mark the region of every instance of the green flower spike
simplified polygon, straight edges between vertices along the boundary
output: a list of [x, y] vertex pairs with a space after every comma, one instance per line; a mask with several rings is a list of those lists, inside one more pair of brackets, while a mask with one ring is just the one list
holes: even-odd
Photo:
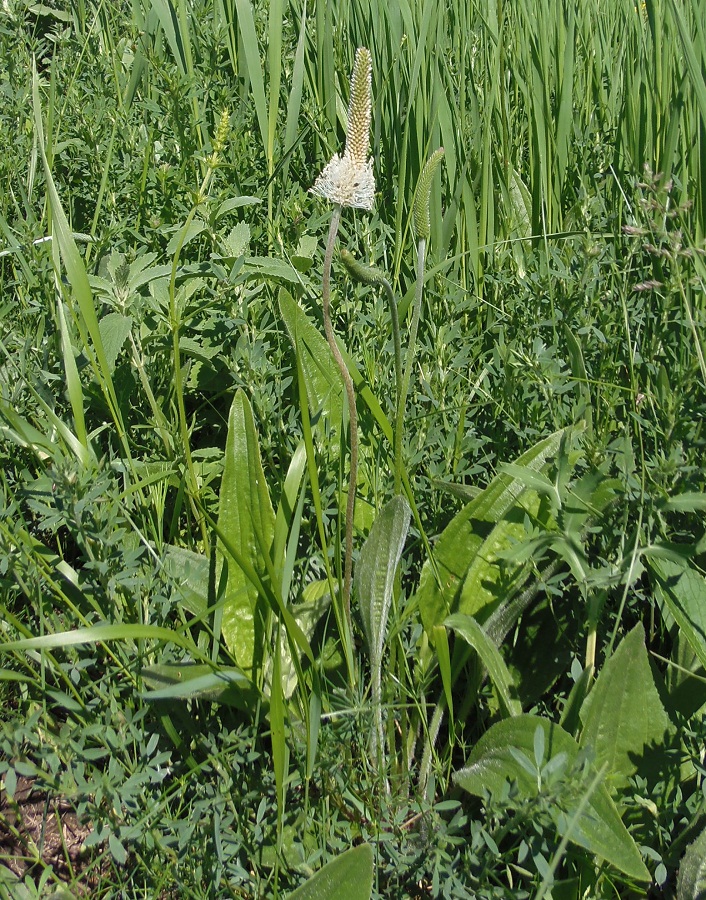
[[419, 179], [414, 206], [414, 227], [417, 240], [428, 240], [430, 235], [430, 197], [433, 178], [444, 154], [444, 148], [441, 147], [434, 152], [427, 161]]

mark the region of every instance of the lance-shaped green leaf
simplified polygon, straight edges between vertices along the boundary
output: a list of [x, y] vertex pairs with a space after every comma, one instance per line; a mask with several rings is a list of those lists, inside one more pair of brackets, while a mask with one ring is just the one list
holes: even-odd
[[[570, 772], [580, 752], [577, 742], [559, 726], [537, 716], [523, 715], [504, 720], [491, 727], [475, 746], [465, 767], [454, 775], [454, 779], [462, 788], [479, 797], [487, 795], [507, 797], [506, 786], [509, 781], [517, 786], [517, 793], [512, 795], [517, 808], [538, 795], [541, 786], [530, 762], [535, 759], [537, 725], [544, 731], [544, 746], [548, 759], [544, 772], [563, 767], [565, 772]], [[650, 875], [643, 862], [637, 846], [625, 827], [605, 787], [602, 783], [591, 793], [587, 803], [580, 792], [568, 788], [562, 795], [562, 803], [551, 803], [550, 811], [560, 834], [575, 844], [604, 859], [629, 876], [642, 881], [650, 881]], [[586, 780], [587, 789], [591, 779]]]
[[401, 495], [392, 499], [377, 517], [361, 550], [355, 573], [355, 585], [364, 631], [370, 652], [372, 666], [380, 666], [385, 638], [387, 620], [391, 603], [396, 569], [402, 553], [410, 521], [410, 509], [406, 500]]
[[[249, 674], [261, 664], [266, 620], [269, 606], [265, 597], [261, 596], [252, 576], [253, 571], [261, 581], [267, 580], [270, 571], [275, 519], [261, 462], [258, 438], [249, 401], [240, 389], [235, 395], [230, 411], [223, 477], [221, 482], [218, 528], [226, 543], [218, 542], [219, 571], [224, 564], [228, 567], [223, 610], [222, 632], [227, 645], [240, 667]], [[231, 547], [252, 568], [247, 573], [226, 547]]]
[[607, 784], [610, 789], [626, 785], [629, 777], [637, 772], [646, 777], [652, 772], [655, 776], [669, 768], [669, 760], [665, 753], [660, 751], [672, 726], [659, 696], [650, 667], [645, 642], [644, 628], [639, 622], [622, 641], [615, 652], [604, 665], [595, 685], [583, 703], [580, 714], [583, 725], [580, 741], [581, 747], [592, 748], [596, 767], [607, 766]]
[[496, 645], [476, 620], [469, 616], [456, 614], [449, 617], [444, 624], [465, 640], [476, 652], [484, 667], [486, 668], [496, 690], [500, 701], [507, 715], [514, 716], [520, 715], [522, 711], [519, 701], [512, 697], [513, 679]]
[[374, 758], [377, 754], [378, 747], [382, 753], [383, 741], [381, 670], [388, 616], [392, 600], [395, 575], [401, 555], [409, 526], [411, 511], [406, 499], [401, 495], [397, 495], [385, 507], [376, 519], [361, 550], [355, 573], [355, 593], [358, 600], [363, 627], [370, 653], [371, 687], [372, 698], [375, 709], [376, 727], [371, 736], [371, 750]]
[[659, 601], [667, 607], [679, 627], [681, 635], [685, 638], [702, 665], [706, 668], [706, 579], [694, 569], [674, 562], [670, 560], [651, 557], [649, 561], [649, 569], [656, 578], [655, 588]]
[[329, 862], [302, 886], [289, 895], [288, 900], [338, 900], [342, 898], [349, 900], [369, 900], [372, 891], [373, 879], [373, 853], [370, 844], [363, 844], [347, 851]]
[[273, 767], [275, 776], [278, 818], [277, 830], [280, 834], [284, 809], [285, 784], [289, 758], [288, 749], [285, 738], [286, 729], [285, 724], [285, 701], [282, 688], [281, 668], [278, 641], [276, 641], [273, 656], [273, 669], [270, 690], [270, 731]]
[[312, 415], [312, 420], [316, 421], [320, 415], [327, 420], [332, 431], [336, 436], [333, 444], [329, 444], [331, 455], [337, 454], [340, 439], [338, 435], [342, 412], [342, 391], [340, 375], [327, 343], [305, 312], [286, 290], [279, 290], [279, 303], [280, 311], [303, 372], [307, 396]]
[[[498, 560], [500, 554], [525, 537], [524, 517], [527, 512], [535, 516], [539, 509], [540, 498], [536, 491], [529, 490], [522, 480], [507, 473], [501, 473], [493, 479], [490, 485], [462, 509], [447, 526], [435, 546], [433, 553], [439, 573], [438, 580], [430, 563], [426, 562], [423, 568], [417, 598], [424, 628], [433, 641], [433, 627], [441, 623], [451, 614], [456, 612], [483, 618], [509, 600], [521, 585], [529, 571], [526, 565], [506, 566], [503, 573]], [[559, 431], [540, 442], [520, 457], [514, 465], [538, 472], [559, 448], [563, 432]]]

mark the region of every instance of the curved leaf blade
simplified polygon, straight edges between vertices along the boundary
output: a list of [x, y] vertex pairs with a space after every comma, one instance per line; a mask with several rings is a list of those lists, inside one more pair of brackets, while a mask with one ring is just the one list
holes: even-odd
[[446, 619], [445, 626], [451, 629], [470, 645], [475, 650], [486, 669], [497, 691], [500, 702], [509, 716], [518, 716], [523, 712], [519, 700], [512, 698], [513, 678], [496, 645], [475, 619], [470, 616], [455, 614]]
[[343, 404], [342, 388], [340, 375], [327, 343], [305, 312], [288, 291], [282, 288], [279, 292], [279, 303], [280, 311], [295, 352], [299, 360], [304, 377], [306, 392], [313, 419], [323, 416], [336, 436], [333, 442], [329, 442], [330, 451], [334, 456], [338, 451], [340, 439], [339, 435]]
[[[511, 514], [523, 493], [525, 502], [536, 512], [540, 501], [536, 492], [528, 490], [524, 482], [508, 473], [501, 473], [494, 478], [490, 485], [462, 509], [448, 525], [435, 545], [433, 553], [439, 573], [437, 577], [429, 561], [423, 567], [417, 598], [424, 627], [433, 641], [433, 626], [440, 624], [452, 613], [477, 614], [482, 608], [509, 597], [508, 588], [517, 589], [524, 579], [525, 568], [521, 565], [515, 567], [513, 583], [502, 585], [503, 594], [496, 593], [493, 586], [499, 581], [499, 570], [495, 563], [500, 552], [525, 535], [522, 518], [516, 515], [514, 522]], [[547, 437], [524, 454], [515, 462], [515, 466], [538, 472], [559, 449], [564, 429]]]
[[247, 560], [262, 581], [268, 577], [275, 527], [275, 518], [260, 457], [259, 442], [250, 405], [243, 391], [239, 389], [234, 398], [230, 412], [217, 527], [224, 540], [218, 540], [217, 551], [220, 571], [227, 564], [227, 579], [223, 609], [222, 634], [230, 651], [241, 668], [248, 673], [261, 664], [268, 605], [265, 598], [261, 596], [249, 573], [246, 573], [228, 547], [234, 548], [240, 559]]
[[667, 559], [658, 558], [651, 556], [648, 561], [649, 569], [656, 578], [655, 588], [659, 600], [667, 606], [683, 635], [703, 666], [706, 667], [706, 579], [694, 569]]

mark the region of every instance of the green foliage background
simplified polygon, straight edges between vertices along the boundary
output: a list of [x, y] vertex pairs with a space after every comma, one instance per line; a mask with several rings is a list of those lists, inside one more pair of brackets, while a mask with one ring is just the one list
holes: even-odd
[[[26, 879], [0, 882], [10, 896], [48, 896], [62, 885], [98, 897], [228, 897], [285, 894], [354, 843], [374, 846], [373, 897], [674, 896], [680, 855], [701, 829], [703, 810], [704, 551], [706, 124], [705, 0], [335, 3], [158, 0], [111, 4], [98, 0], [6, 1], [0, 21], [0, 319], [0, 699], [0, 765], [5, 797], [0, 826], [12, 834], [7, 813], [18, 774], [67, 802], [92, 829], [83, 860], [51, 869], [37, 846], [25, 842]], [[424, 303], [405, 423], [404, 463], [415, 510], [392, 599], [385, 597], [383, 693], [388, 758], [382, 770], [368, 743], [379, 723], [361, 622], [348, 649], [325, 597], [340, 574], [344, 431], [340, 385], [321, 347], [320, 274], [330, 211], [307, 192], [326, 161], [343, 147], [349, 75], [356, 47], [369, 47], [373, 62], [372, 148], [378, 193], [373, 214], [344, 213], [340, 244], [388, 274], [404, 324], [415, 289], [413, 206], [417, 179], [430, 153], [443, 144], [445, 160], [433, 183]], [[385, 296], [350, 282], [336, 261], [334, 311], [357, 383], [362, 447], [355, 540], [359, 549], [393, 492], [393, 456], [383, 421], [394, 421], [394, 356]], [[614, 804], [653, 883], [578, 839], [567, 823], [582, 803], [599, 804], [592, 780], [607, 754], [598, 691], [640, 749], [609, 760], [600, 802]], [[230, 571], [220, 529], [237, 529], [220, 505], [233, 398], [249, 445], [233, 465], [256, 483], [264, 525], [238, 531], [261, 586]], [[489, 748], [521, 775], [486, 795], [461, 774]], [[250, 591], [259, 617], [252, 659], [237, 658], [239, 610]], [[567, 756], [554, 763], [529, 715], [569, 731]], [[633, 708], [619, 706], [616, 685], [648, 693], [658, 735]], [[469, 580], [457, 595], [434, 579], [454, 563]], [[559, 433], [540, 470], [522, 456]], [[488, 500], [515, 490], [525, 499], [502, 510]], [[72, 646], [65, 633], [111, 626]]]

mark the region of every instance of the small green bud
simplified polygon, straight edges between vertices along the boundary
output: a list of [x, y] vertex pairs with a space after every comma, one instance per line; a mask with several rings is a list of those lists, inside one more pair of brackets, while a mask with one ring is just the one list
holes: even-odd
[[428, 240], [430, 233], [430, 198], [432, 182], [434, 176], [444, 154], [444, 150], [442, 146], [434, 152], [427, 161], [421, 174], [418, 182], [414, 206], [414, 229], [418, 240]]
[[382, 285], [387, 281], [381, 271], [375, 268], [368, 266], [358, 261], [346, 248], [341, 251], [341, 258], [349, 273], [353, 278], [362, 283], [368, 285]]

